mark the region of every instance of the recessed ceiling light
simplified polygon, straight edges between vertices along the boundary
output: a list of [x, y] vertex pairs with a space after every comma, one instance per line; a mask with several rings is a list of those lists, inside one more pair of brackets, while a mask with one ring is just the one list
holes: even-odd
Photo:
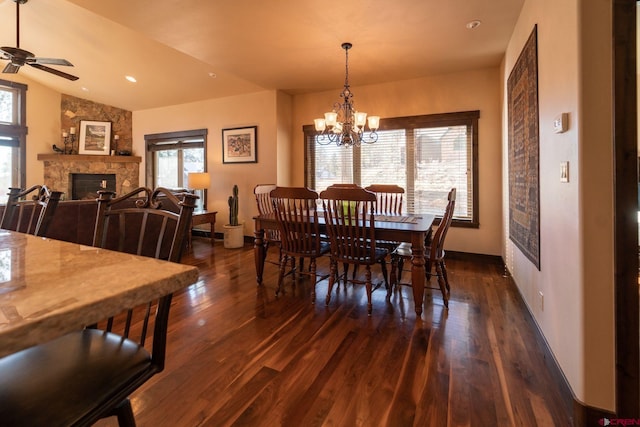
[[135, 77], [128, 75], [124, 77], [127, 79], [126, 80], [130, 81], [128, 82], [136, 83], [137, 81]]
[[218, 77], [217, 76], [216, 73], [212, 72], [210, 72], [208, 73], [209, 77], [214, 78]]
[[81, 90], [87, 92], [90, 90], [86, 87], [81, 87]]
[[466, 26], [467, 29], [474, 29], [481, 25], [481, 21], [479, 20], [474, 20], [467, 23]]

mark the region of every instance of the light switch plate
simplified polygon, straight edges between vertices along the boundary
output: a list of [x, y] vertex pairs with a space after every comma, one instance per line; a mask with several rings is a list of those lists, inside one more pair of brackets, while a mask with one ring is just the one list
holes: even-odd
[[564, 161], [560, 163], [560, 182], [567, 183], [569, 182], [569, 163], [568, 161]]
[[557, 133], [562, 133], [568, 130], [568, 113], [561, 113], [561, 114], [555, 117], [553, 124], [554, 132]]

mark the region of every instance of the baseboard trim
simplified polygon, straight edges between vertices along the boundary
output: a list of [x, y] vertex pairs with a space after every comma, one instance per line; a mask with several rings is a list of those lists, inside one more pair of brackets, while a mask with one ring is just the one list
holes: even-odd
[[[246, 236], [245, 234], [244, 239], [244, 243], [253, 245], [255, 240], [255, 238], [251, 236]], [[216, 232], [215, 231], [214, 236], [216, 240], [223, 240], [224, 238], [224, 233], [220, 232]], [[202, 231], [202, 232], [204, 236], [208, 237], [210, 236], [210, 232]]]
[[[590, 426], [605, 425], [606, 423], [602, 422], [603, 419], [614, 420], [617, 414], [597, 408], [592, 407], [583, 404], [574, 398], [574, 407], [573, 411], [574, 417], [574, 426], [583, 426], [585, 427]], [[612, 423], [610, 424], [614, 425], [616, 424]]]
[[[532, 325], [535, 333], [536, 340], [544, 353], [544, 361], [547, 369], [555, 380], [557, 386], [561, 393], [562, 403], [568, 417], [572, 419], [573, 426], [589, 426], [604, 425], [598, 422], [605, 418], [610, 419], [616, 419], [616, 414], [606, 410], [589, 406], [579, 401], [576, 397], [568, 381], [549, 346], [546, 339], [523, 297], [511, 274], [507, 274], [511, 286], [513, 286], [519, 298], [521, 304], [527, 317], [527, 321]], [[504, 271], [508, 273], [506, 266]]]
[[467, 261], [479, 262], [493, 264], [502, 265], [504, 264], [502, 260], [501, 256], [496, 255], [492, 255], [473, 253], [466, 252], [452, 251], [446, 250], [446, 259], [453, 259]]

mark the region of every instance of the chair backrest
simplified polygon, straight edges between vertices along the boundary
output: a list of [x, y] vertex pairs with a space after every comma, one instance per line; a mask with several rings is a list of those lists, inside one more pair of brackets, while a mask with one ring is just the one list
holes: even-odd
[[[276, 184], [259, 184], [254, 187], [254, 193], [259, 214], [261, 215], [271, 213], [273, 212], [273, 206], [270, 194], [272, 190], [276, 189]], [[279, 230], [266, 230], [265, 237], [266, 240], [276, 242], [280, 240]]]
[[[163, 188], [151, 189], [142, 187], [116, 199], [112, 191], [99, 191], [98, 206], [94, 235], [93, 246], [108, 249], [176, 262], [180, 261], [181, 253], [191, 229], [191, 218], [198, 197], [188, 192], [180, 193]], [[164, 368], [169, 310], [173, 295], [169, 294], [142, 307], [134, 307], [115, 317], [110, 318], [98, 325], [91, 325], [90, 328], [99, 328], [109, 332], [114, 332], [126, 338], [135, 339], [141, 346], [145, 345], [146, 338], [149, 330], [153, 330], [152, 345], [152, 363], [158, 373]]]
[[330, 241], [332, 257], [340, 262], [345, 262], [365, 264], [372, 264], [376, 262], [375, 220], [374, 211], [377, 195], [362, 188], [352, 187], [330, 187], [319, 194], [322, 200], [327, 231]]
[[318, 193], [307, 188], [301, 187], [276, 187], [270, 194], [280, 233], [281, 248], [284, 253], [296, 256], [311, 256], [320, 256], [321, 238], [319, 227], [317, 207]]
[[110, 191], [99, 191], [98, 206], [94, 233], [93, 246], [176, 262], [180, 261], [181, 253], [191, 228], [191, 220], [196, 201], [198, 197], [188, 192], [180, 193], [164, 188], [152, 189], [141, 187], [125, 195], [114, 199], [115, 193]]
[[431, 245], [431, 252], [430, 256], [433, 259], [443, 256], [444, 244], [447, 233], [452, 221], [455, 206], [456, 194], [456, 188], [452, 188], [448, 194], [448, 201], [443, 216], [437, 229], [433, 237]]
[[372, 184], [364, 188], [376, 194], [377, 201], [375, 212], [379, 214], [395, 214], [399, 215], [403, 213], [403, 205], [405, 189], [395, 184]]
[[270, 195], [271, 191], [278, 187], [274, 184], [259, 184], [254, 187], [254, 193], [256, 200], [258, 211], [260, 215], [273, 212], [273, 207]]
[[350, 183], [334, 183], [336, 184], [331, 184], [331, 185], [327, 187], [327, 189], [332, 188], [362, 188], [362, 187], [356, 184]]
[[24, 190], [17, 188], [10, 188], [9, 196], [7, 202], [0, 224], [0, 228], [45, 237], [61, 196], [62, 192], [49, 190], [45, 185], [36, 185]]

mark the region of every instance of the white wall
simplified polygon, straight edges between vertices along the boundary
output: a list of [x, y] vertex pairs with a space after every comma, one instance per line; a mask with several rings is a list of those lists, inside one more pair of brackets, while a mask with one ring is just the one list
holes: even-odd
[[[504, 257], [516, 283], [558, 361], [578, 400], [591, 406], [612, 410], [615, 406], [613, 336], [613, 286], [611, 93], [610, 55], [611, 31], [610, 0], [526, 0], [507, 49], [502, 75], [503, 107], [503, 177]], [[541, 270], [537, 270], [509, 239], [508, 208], [508, 148], [506, 86], [509, 74], [536, 23], [538, 27], [538, 84], [540, 119], [540, 232]], [[562, 112], [570, 113], [569, 129], [566, 133], [555, 134], [552, 127], [553, 119]], [[561, 184], [559, 174], [561, 161], [569, 161], [570, 182]], [[542, 306], [539, 292], [543, 293], [545, 302]]]
[[[167, 107], [133, 112], [133, 154], [144, 157], [144, 134], [204, 128], [208, 129], [207, 149], [207, 167], [211, 177], [211, 184], [208, 190], [207, 209], [218, 211], [216, 226], [217, 232], [222, 232], [222, 226], [228, 222], [228, 207], [227, 200], [235, 183], [239, 188], [239, 220], [244, 222], [244, 236], [253, 236], [253, 223], [252, 218], [257, 212], [253, 189], [258, 183], [277, 183], [277, 173], [278, 139], [276, 118], [277, 112], [277, 93], [272, 90], [234, 97], [209, 100]], [[221, 129], [258, 125], [257, 134], [257, 163], [241, 164], [222, 164]], [[146, 166], [143, 160], [141, 167], [141, 182], [145, 182], [144, 172]]]
[[[500, 85], [500, 76], [498, 68], [479, 70], [368, 86], [352, 87], [355, 102], [359, 110], [385, 118], [475, 110], [480, 110], [479, 129], [479, 210], [480, 229], [473, 229], [452, 227], [449, 232], [446, 247], [451, 250], [500, 256], [502, 228], [501, 168]], [[294, 96], [292, 140], [293, 176], [293, 185], [304, 185], [304, 150], [302, 126], [312, 124], [314, 118], [319, 117], [339, 99], [340, 88], [333, 91]], [[357, 82], [357, 75], [352, 79]]]

